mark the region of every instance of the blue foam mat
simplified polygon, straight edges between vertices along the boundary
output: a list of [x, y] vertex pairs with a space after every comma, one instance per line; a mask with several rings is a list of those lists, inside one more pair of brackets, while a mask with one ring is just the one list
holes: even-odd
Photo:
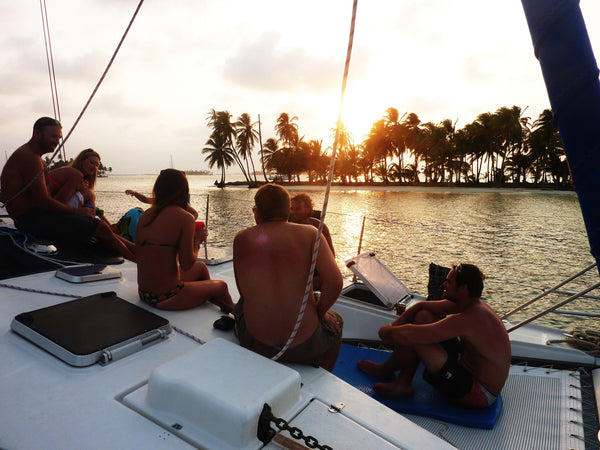
[[374, 349], [357, 347], [343, 343], [338, 359], [333, 370], [333, 374], [390, 408], [398, 412], [424, 416], [460, 425], [479, 428], [492, 429], [502, 408], [502, 399], [500, 395], [496, 402], [488, 408], [480, 409], [470, 409], [456, 405], [444, 398], [430, 385], [422, 379], [423, 365], [420, 366], [413, 380], [413, 386], [416, 394], [410, 397], [386, 397], [377, 395], [372, 388], [373, 384], [383, 381], [359, 371], [356, 365], [359, 360], [366, 359], [377, 362], [383, 362], [388, 358], [389, 352]]

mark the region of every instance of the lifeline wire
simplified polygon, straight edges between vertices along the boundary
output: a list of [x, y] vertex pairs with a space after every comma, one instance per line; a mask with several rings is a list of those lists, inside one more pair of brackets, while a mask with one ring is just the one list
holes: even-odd
[[[112, 56], [106, 68], [95, 87], [92, 93], [85, 104], [82, 110], [69, 131], [52, 155], [49, 161], [50, 163], [64, 146], [65, 143], [69, 138], [81, 119], [106, 76], [116, 57], [133, 23], [144, 1], [145, 0], [140, 0], [140, 1], [123, 35]], [[12, 197], [2, 204], [3, 208], [28, 189], [41, 175], [45, 169], [42, 169], [30, 182], [25, 185], [25, 187]]]
[[341, 121], [342, 109], [346, 87], [352, 50], [354, 34], [357, 5], [358, 0], [354, 0], [346, 61], [344, 71], [337, 121], [336, 132], [334, 140], [325, 196], [315, 243], [313, 251], [311, 264], [303, 298], [297, 321], [290, 336], [282, 349], [274, 356], [270, 359], [275, 360], [280, 358], [290, 346], [294, 339], [301, 324], [308, 300], [309, 295], [312, 289], [312, 284], [318, 251], [326, 214], [329, 195], [334, 171], [336, 154], [341, 126]]

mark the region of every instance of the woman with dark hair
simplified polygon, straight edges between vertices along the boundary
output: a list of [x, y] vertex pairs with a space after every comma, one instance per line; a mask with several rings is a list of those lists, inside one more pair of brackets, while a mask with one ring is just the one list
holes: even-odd
[[95, 207], [95, 196], [94, 189], [101, 160], [100, 155], [94, 150], [89, 148], [80, 152], [70, 165], [59, 167], [48, 172], [46, 177], [49, 190], [52, 197], [61, 202], [76, 207], [86, 206]]
[[136, 254], [138, 266], [138, 284], [140, 298], [150, 305], [160, 309], [177, 310], [188, 309], [202, 304], [208, 301], [220, 307], [223, 312], [228, 313], [232, 311], [234, 306], [226, 282], [219, 280], [211, 280], [208, 269], [204, 263], [197, 260], [198, 251], [201, 243], [206, 239], [207, 233], [205, 228], [195, 230], [195, 217], [186, 210], [189, 196], [189, 186], [185, 173], [174, 169], [164, 169], [159, 175], [153, 187], [152, 206], [141, 215], [136, 232]]

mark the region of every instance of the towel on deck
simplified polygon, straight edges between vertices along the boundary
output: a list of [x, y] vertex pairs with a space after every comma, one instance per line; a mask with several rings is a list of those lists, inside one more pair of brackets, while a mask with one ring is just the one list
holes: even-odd
[[365, 359], [377, 362], [384, 362], [389, 356], [390, 352], [374, 349], [358, 347], [343, 343], [334, 369], [332, 373], [396, 412], [423, 416], [460, 425], [488, 429], [492, 429], [502, 408], [502, 399], [500, 395], [496, 402], [488, 408], [478, 409], [470, 409], [453, 404], [442, 396], [428, 383], [422, 379], [423, 365], [420, 366], [413, 380], [414, 395], [410, 397], [387, 397], [377, 395], [372, 388], [373, 384], [382, 380], [363, 373], [355, 366], [359, 360]]

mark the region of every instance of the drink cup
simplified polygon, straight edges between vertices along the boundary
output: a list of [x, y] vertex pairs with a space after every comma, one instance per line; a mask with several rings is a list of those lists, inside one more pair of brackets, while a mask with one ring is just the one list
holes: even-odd
[[195, 222], [195, 231], [197, 231], [201, 230], [205, 227], [205, 223], [202, 221], [199, 221]]

